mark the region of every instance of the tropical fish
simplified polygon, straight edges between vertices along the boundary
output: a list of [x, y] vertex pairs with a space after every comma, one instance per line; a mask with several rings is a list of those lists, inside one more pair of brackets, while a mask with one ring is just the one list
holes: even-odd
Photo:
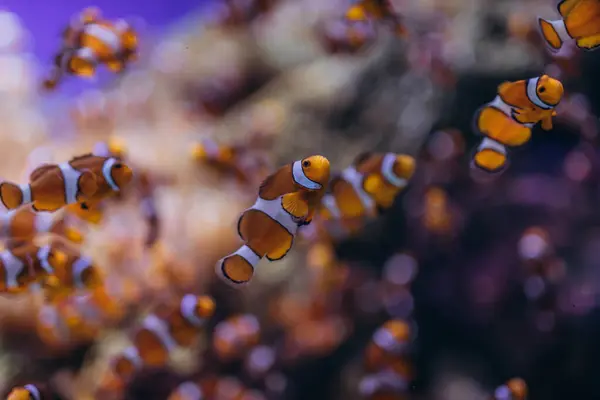
[[179, 299], [177, 303], [167, 304], [156, 312], [145, 317], [132, 337], [132, 345], [114, 360], [112, 371], [113, 375], [105, 381], [110, 385], [110, 381], [127, 382], [138, 369], [143, 366], [155, 367], [164, 366], [167, 362], [171, 352], [177, 346], [187, 347], [192, 345], [197, 338], [199, 331], [205, 324], [207, 319], [213, 315], [215, 308], [214, 300], [208, 296], [198, 296], [187, 294]]
[[524, 400], [527, 398], [527, 394], [528, 390], [527, 385], [523, 379], [518, 378], [511, 379], [503, 385], [499, 386], [495, 391], [493, 396], [489, 400]]
[[13, 388], [6, 399], [7, 400], [50, 400], [54, 398], [52, 394], [46, 386], [38, 384], [26, 384], [26, 385]]
[[346, 14], [346, 18], [352, 21], [362, 21], [370, 19], [387, 23], [392, 26], [395, 34], [399, 36], [407, 36], [407, 30], [404, 24], [402, 23], [400, 15], [395, 12], [393, 7], [389, 0], [359, 0], [356, 4], [349, 8]]
[[30, 242], [21, 242], [7, 248], [0, 252], [0, 292], [17, 293], [27, 290], [29, 286], [34, 283], [39, 283], [63, 267], [66, 262], [66, 255], [48, 245], [40, 247]]
[[225, 320], [218, 323], [213, 332], [212, 345], [214, 351], [219, 358], [224, 361], [228, 361], [239, 358], [259, 342], [260, 336], [260, 324], [258, 320], [254, 315], [248, 314], [243, 314], [230, 317]]
[[294, 238], [299, 227], [310, 223], [327, 187], [330, 171], [329, 161], [324, 156], [311, 156], [280, 168], [277, 172], [267, 177], [260, 187], [258, 197], [254, 205], [243, 213], [238, 222], [238, 233], [245, 244], [236, 252], [218, 261], [215, 267], [216, 274], [233, 287], [248, 283], [254, 274], [254, 270], [262, 258], [266, 256], [269, 261], [281, 260], [292, 247]]
[[6, 208], [13, 209], [25, 204], [31, 203], [35, 211], [55, 211], [69, 204], [98, 201], [103, 199], [117, 192], [131, 181], [133, 176], [131, 169], [120, 160], [110, 157], [99, 157], [87, 154], [82, 156], [76, 157], [67, 162], [56, 165], [50, 164], [41, 165], [32, 172], [29, 184], [19, 185], [7, 181], [0, 183], [0, 199]]
[[485, 137], [477, 148], [473, 156], [473, 164], [487, 172], [499, 172], [507, 165], [508, 159], [507, 147], [515, 147], [523, 145], [530, 140], [532, 129], [539, 122], [543, 130], [552, 130], [552, 119], [556, 114], [555, 108], [563, 97], [564, 90], [561, 82], [546, 75], [514, 82], [505, 82], [498, 87], [498, 94], [496, 98], [478, 111], [475, 117], [475, 130]]
[[392, 361], [389, 366], [380, 371], [369, 374], [362, 378], [359, 383], [359, 393], [365, 398], [372, 400], [407, 400], [408, 392], [410, 387], [410, 383], [413, 379], [413, 370], [411, 365], [405, 360], [401, 359]]
[[66, 238], [75, 243], [80, 243], [84, 240], [82, 234], [74, 227], [68, 225], [64, 214], [59, 216], [53, 213], [41, 212], [36, 213], [30, 205], [24, 205], [16, 209], [11, 210], [0, 216], [0, 227], [1, 235], [10, 240], [23, 241], [27, 241], [31, 240], [39, 234], [52, 233]]
[[558, 5], [558, 10], [562, 18], [558, 20], [547, 20], [542, 18], [538, 18], [539, 27], [544, 38], [550, 48], [555, 51], [560, 50], [564, 42], [574, 40], [577, 46], [585, 50], [596, 50], [600, 45], [600, 3], [596, 0], [562, 0]]
[[44, 81], [44, 86], [48, 89], [54, 88], [62, 78], [66, 74], [84, 77], [91, 77], [95, 75], [97, 65], [104, 64], [113, 72], [118, 73], [123, 71], [129, 62], [134, 61], [137, 56], [138, 39], [135, 31], [125, 20], [119, 20], [112, 22], [102, 19], [99, 10], [88, 8], [82, 14], [80, 19], [66, 29], [63, 34], [63, 47], [55, 58], [53, 70], [50, 77]]
[[391, 206], [397, 194], [406, 187], [415, 170], [415, 162], [413, 157], [406, 155], [390, 153], [385, 154], [369, 153], [363, 153], [357, 157], [354, 163], [343, 171], [340, 175], [333, 178], [330, 184], [330, 192], [322, 199], [322, 208], [320, 214], [325, 220], [338, 219], [347, 219], [375, 215], [378, 209], [386, 209]]
[[58, 237], [54, 237], [50, 244], [53, 250], [58, 251], [66, 256], [65, 262], [53, 270], [53, 274], [44, 282], [43, 286], [46, 292], [47, 299], [54, 299], [66, 296], [74, 291], [87, 289], [94, 290], [103, 287], [103, 278], [99, 269], [91, 259], [82, 255], [79, 249]]
[[387, 322], [375, 331], [371, 341], [368, 345], [365, 352], [365, 365], [367, 369], [371, 371], [378, 370], [393, 360], [406, 355], [409, 348], [412, 332], [410, 325], [405, 321], [397, 319]]

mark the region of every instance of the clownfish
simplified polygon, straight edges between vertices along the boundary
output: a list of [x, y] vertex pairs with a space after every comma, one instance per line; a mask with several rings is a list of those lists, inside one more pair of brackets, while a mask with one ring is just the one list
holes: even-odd
[[390, 153], [385, 154], [365, 153], [358, 156], [354, 163], [343, 171], [340, 175], [332, 179], [329, 193], [323, 197], [320, 215], [324, 220], [338, 219], [342, 220], [375, 215], [378, 209], [385, 209], [391, 206], [397, 194], [405, 188], [414, 173], [415, 167], [415, 161], [413, 157], [406, 155]]
[[120, 316], [117, 309], [119, 306], [115, 300], [107, 296], [103, 289], [89, 291], [84, 295], [73, 295], [66, 297], [55, 298], [45, 304], [39, 311], [36, 317], [36, 331], [40, 339], [49, 346], [57, 348], [62, 348], [93, 340], [98, 334], [102, 328], [113, 322]]
[[375, 331], [371, 340], [366, 349], [364, 359], [366, 369], [372, 371], [377, 370], [386, 365], [391, 361], [406, 355], [409, 347], [412, 334], [411, 326], [406, 321], [400, 320], [390, 320]]
[[246, 173], [238, 164], [238, 156], [241, 148], [234, 146], [220, 145], [212, 140], [207, 138], [198, 143], [194, 144], [192, 148], [192, 157], [196, 162], [210, 166], [220, 171], [233, 173], [240, 182], [247, 182], [249, 178]]
[[243, 212], [238, 222], [238, 233], [245, 244], [234, 253], [218, 261], [215, 267], [216, 274], [227, 283], [235, 287], [248, 283], [254, 274], [254, 269], [265, 255], [270, 262], [282, 259], [292, 247], [294, 238], [299, 226], [308, 225], [312, 220], [314, 214], [324, 194], [329, 180], [330, 170], [329, 160], [319, 155], [306, 158], [280, 168], [277, 172], [267, 177], [260, 187], [258, 198], [252, 207]]
[[556, 114], [555, 108], [563, 97], [564, 89], [561, 82], [546, 75], [539, 77], [513, 82], [505, 82], [498, 87], [498, 94], [496, 98], [479, 110], [476, 114], [474, 123], [476, 131], [485, 137], [476, 149], [472, 159], [475, 166], [487, 172], [498, 172], [506, 166], [508, 160], [507, 147], [521, 146], [530, 140], [532, 129], [536, 124], [541, 122], [542, 130], [552, 130], [552, 119]]
[[6, 400], [49, 400], [53, 398], [52, 394], [45, 386], [37, 384], [26, 384], [26, 385], [13, 388], [11, 392], [7, 396]]
[[380, 371], [367, 375], [360, 380], [359, 385], [359, 392], [363, 398], [374, 400], [403, 400], [407, 398], [410, 383], [413, 379], [413, 367], [405, 360], [398, 360], [391, 363], [390, 366]]
[[358, 3], [349, 8], [345, 15], [348, 20], [353, 21], [363, 21], [371, 19], [390, 23], [392, 26], [396, 35], [403, 37], [407, 35], [407, 29], [401, 21], [401, 17], [395, 12], [393, 7], [389, 0], [360, 0]]
[[562, 18], [558, 20], [549, 21], [542, 18], [538, 18], [539, 27], [544, 38], [550, 48], [555, 51], [560, 50], [564, 42], [568, 41], [575, 40], [577, 46], [585, 50], [592, 50], [597, 49], [600, 45], [600, 3], [595, 0], [562, 0], [558, 5], [558, 10]]
[[254, 315], [248, 314], [244, 314], [231, 317], [218, 323], [213, 331], [212, 346], [215, 353], [221, 360], [227, 361], [241, 357], [254, 346], [257, 344], [260, 338], [260, 324], [258, 320]]
[[13, 209], [25, 204], [31, 203], [35, 211], [55, 211], [69, 204], [80, 203], [87, 201], [99, 201], [119, 191], [132, 180], [133, 174], [132, 170], [120, 160], [112, 157], [100, 157], [90, 154], [86, 154], [57, 165], [53, 164], [41, 165], [32, 172], [28, 184], [19, 185], [9, 182], [0, 182], [0, 199], [6, 208]]
[[66, 262], [67, 256], [59, 250], [54, 249], [49, 244], [41, 247], [30, 242], [24, 243], [22, 242], [14, 247], [7, 248], [0, 252], [0, 292], [17, 293], [27, 290], [30, 284], [41, 282], [48, 277], [54, 275], [55, 271], [62, 269]]
[[328, 52], [333, 54], [338, 53], [355, 53], [363, 49], [374, 41], [377, 33], [372, 24], [368, 21], [354, 21], [346, 19], [327, 21], [321, 28], [319, 32], [322, 40]]
[[67, 239], [75, 243], [80, 243], [84, 240], [82, 234], [75, 228], [67, 225], [65, 215], [57, 217], [54, 213], [40, 212], [35, 212], [30, 205], [25, 205], [0, 215], [0, 235], [10, 240], [23, 241], [27, 241], [31, 240], [39, 234], [50, 233], [58, 235]]
[[171, 350], [178, 346], [187, 347], [192, 345], [196, 339], [200, 330], [205, 324], [207, 319], [214, 315], [215, 303], [210, 296], [197, 296], [188, 294], [179, 299], [177, 304], [167, 305], [162, 312], [148, 315], [143, 320], [132, 338], [132, 345], [125, 349], [123, 353], [115, 359], [112, 368], [113, 378], [122, 383], [127, 382], [139, 368], [143, 366], [158, 367], [163, 366], [167, 363]]
[[126, 21], [122, 20], [111, 22], [102, 19], [99, 10], [89, 8], [84, 11], [77, 23], [68, 27], [63, 34], [63, 48], [55, 58], [53, 70], [50, 77], [44, 81], [44, 87], [48, 89], [54, 88], [65, 74], [69, 74], [84, 77], [92, 77], [95, 73], [97, 65], [104, 64], [113, 72], [118, 73], [123, 71], [129, 62], [134, 61], [137, 56], [138, 39], [135, 31]]
[[54, 268], [52, 276], [46, 279], [43, 286], [46, 292], [47, 298], [52, 299], [69, 294], [73, 291], [87, 289], [93, 290], [103, 287], [103, 278], [98, 267], [93, 262], [90, 258], [83, 256], [77, 248], [63, 241], [56, 237], [51, 243], [52, 249], [59, 251], [66, 256], [64, 262], [56, 268]]
[[[139, 192], [140, 202], [140, 210], [148, 226], [148, 231], [146, 237], [145, 243], [147, 247], [153, 246], [158, 241], [161, 226], [154, 194], [155, 187], [150, 177], [150, 174], [143, 170], [136, 174], [135, 183]], [[99, 142], [95, 144], [93, 154], [106, 157], [113, 157], [124, 160], [127, 155], [127, 149], [124, 143], [116, 138], [112, 138], [105, 142]], [[104, 212], [102, 204], [86, 202], [83, 206], [72, 212], [80, 218], [91, 223], [100, 223]], [[122, 192], [117, 193], [122, 195]]]
[[493, 396], [489, 400], [524, 400], [527, 398], [527, 394], [528, 390], [527, 385], [523, 379], [517, 378], [511, 379], [503, 385], [499, 386], [495, 391]]

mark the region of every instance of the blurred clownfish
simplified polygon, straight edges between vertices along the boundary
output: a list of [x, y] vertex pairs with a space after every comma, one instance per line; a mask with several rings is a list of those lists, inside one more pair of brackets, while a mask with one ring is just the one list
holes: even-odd
[[[139, 193], [140, 199], [140, 207], [142, 214], [148, 225], [148, 230], [145, 244], [149, 247], [155, 244], [159, 237], [160, 229], [160, 222], [154, 194], [155, 186], [150, 178], [150, 174], [143, 170], [136, 174], [135, 183]], [[112, 138], [105, 142], [99, 142], [95, 144], [93, 153], [98, 156], [111, 157], [115, 157], [119, 159], [124, 159], [127, 155], [127, 148], [123, 142], [115, 138]], [[101, 203], [84, 202], [77, 210], [72, 210], [74, 214], [86, 221], [93, 223], [99, 223], [103, 216], [103, 208]], [[122, 192], [118, 192], [116, 198], [122, 198]]]
[[77, 345], [83, 342], [88, 342], [94, 340], [101, 329], [115, 322], [122, 314], [115, 299], [109, 297], [103, 287], [92, 290], [88, 290], [82, 295], [71, 295], [67, 297], [57, 297], [46, 303], [40, 310], [36, 319], [36, 330], [41, 340], [49, 346], [57, 348], [63, 348]]
[[227, 361], [241, 357], [249, 350], [258, 343], [260, 336], [260, 325], [258, 320], [254, 315], [248, 314], [234, 316], [220, 322], [215, 326], [213, 337], [213, 349], [217, 356], [223, 361]]
[[254, 269], [265, 255], [270, 262], [282, 259], [292, 247], [298, 227], [309, 224], [325, 192], [329, 180], [330, 170], [329, 160], [319, 155], [306, 158], [280, 168], [277, 172], [267, 177], [260, 187], [258, 198], [253, 206], [243, 213], [238, 222], [238, 233], [245, 244], [234, 253], [218, 261], [215, 267], [216, 274], [227, 283], [235, 287], [248, 283], [254, 274]]
[[52, 299], [70, 294], [75, 290], [79, 290], [88, 289], [93, 290], [102, 287], [103, 283], [103, 279], [98, 267], [94, 265], [93, 261], [87, 257], [83, 256], [75, 246], [71, 245], [56, 236], [51, 243], [51, 248], [65, 255], [65, 261], [53, 270], [53, 274], [44, 282], [47, 298]]
[[355, 53], [365, 48], [369, 44], [373, 42], [377, 35], [376, 30], [371, 22], [366, 20], [362, 21], [358, 20], [354, 21], [345, 19], [326, 21], [320, 28], [319, 32], [326, 48], [331, 53]]
[[112, 376], [108, 376], [103, 385], [105, 387], [122, 387], [141, 366], [157, 367], [164, 366], [167, 362], [171, 352], [177, 346], [187, 347], [193, 345], [201, 329], [209, 318], [213, 315], [215, 308], [214, 300], [208, 296], [197, 296], [188, 293], [176, 303], [170, 304], [145, 317], [132, 338], [132, 345], [114, 360], [112, 371]]
[[53, 398], [52, 394], [44, 385], [36, 384], [26, 384], [26, 385], [13, 388], [11, 392], [7, 396], [6, 400], [49, 400]]
[[209, 139], [205, 139], [200, 142], [193, 145], [192, 150], [192, 156], [196, 162], [209, 165], [219, 170], [227, 172], [232, 172], [240, 182], [244, 183], [249, 181], [249, 178], [246, 173], [238, 164], [238, 156], [240, 148], [233, 146], [220, 145]]
[[409, 347], [412, 334], [410, 326], [406, 321], [400, 320], [389, 320], [374, 333], [371, 341], [367, 347], [365, 353], [365, 365], [368, 370], [372, 371], [380, 369], [392, 361], [406, 355]]
[[133, 174], [130, 168], [118, 159], [111, 157], [100, 157], [89, 154], [76, 157], [67, 162], [56, 165], [50, 164], [41, 165], [30, 174], [30, 183], [21, 185], [5, 181], [0, 184], [0, 199], [6, 208], [13, 209], [25, 204], [31, 203], [35, 211], [55, 211], [67, 205], [85, 201], [99, 201], [119, 191], [132, 180]]
[[32, 243], [25, 243], [21, 242], [12, 247], [7, 248], [0, 252], [0, 292], [17, 293], [22, 292], [28, 289], [29, 285], [41, 282], [48, 277], [54, 275], [55, 271], [61, 269], [66, 262], [66, 255], [48, 245], [40, 247]]
[[395, 12], [393, 7], [389, 0], [360, 0], [357, 4], [353, 5], [346, 13], [346, 18], [352, 21], [362, 21], [372, 19], [386, 22], [391, 24], [395, 34], [399, 36], [407, 36], [407, 29], [401, 21], [401, 17]]
[[412, 156], [389, 153], [385, 154], [365, 153], [358, 156], [353, 165], [345, 169], [339, 176], [332, 179], [330, 186], [330, 193], [325, 196], [322, 201], [322, 208], [320, 214], [325, 220], [336, 219], [350, 219], [372, 215], [376, 213], [377, 209], [385, 209], [391, 206], [397, 194], [404, 189], [415, 170], [415, 162]]
[[65, 74], [86, 77], [94, 76], [97, 65], [104, 64], [112, 71], [116, 73], [123, 71], [129, 62], [134, 61], [136, 57], [138, 42], [137, 35], [131, 26], [124, 19], [113, 22], [102, 20], [98, 9], [88, 8], [81, 15], [80, 20], [68, 27], [63, 34], [64, 41], [63, 48], [55, 58], [54, 67], [50, 78], [44, 81], [44, 86], [48, 89], [54, 88]]
[[542, 130], [552, 130], [552, 117], [556, 115], [555, 108], [563, 97], [564, 90], [561, 82], [546, 75], [543, 76], [514, 82], [505, 82], [498, 87], [498, 96], [478, 111], [475, 117], [475, 124], [477, 132], [485, 137], [476, 149], [472, 160], [475, 166], [487, 172], [499, 172], [506, 166], [508, 159], [506, 146], [511, 147], [521, 146], [530, 140], [532, 129], [536, 124], [541, 122]]
[[359, 385], [359, 392], [363, 398], [371, 400], [407, 400], [410, 382], [413, 380], [413, 367], [405, 360], [395, 360], [386, 368], [380, 371], [367, 375], [360, 380]]
[[557, 7], [562, 19], [550, 21], [540, 18], [538, 20], [541, 31], [544, 38], [550, 48], [555, 51], [561, 49], [563, 43], [571, 40], [575, 40], [578, 47], [586, 50], [592, 50], [597, 49], [600, 45], [600, 3], [595, 0], [562, 0]]
[[169, 396], [168, 400], [202, 400], [216, 398], [223, 400], [266, 400], [266, 398], [260, 391], [246, 388], [235, 378], [224, 377], [214, 380], [202, 380], [198, 383], [190, 381], [182, 382]]
[[503, 385], [499, 386], [495, 391], [493, 397], [489, 400], [525, 400], [527, 396], [528, 389], [525, 381], [519, 378], [513, 378], [507, 382]]
[[68, 239], [75, 243], [80, 243], [84, 240], [82, 234], [75, 228], [67, 225], [65, 215], [58, 216], [54, 213], [40, 212], [35, 212], [30, 205], [24, 205], [16, 209], [11, 210], [0, 216], [0, 234], [10, 240], [27, 241], [31, 240], [39, 234], [48, 233], [52, 233]]

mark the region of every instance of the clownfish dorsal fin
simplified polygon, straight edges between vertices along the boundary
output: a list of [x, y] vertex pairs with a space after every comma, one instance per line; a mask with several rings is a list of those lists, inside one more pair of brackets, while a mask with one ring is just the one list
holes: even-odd
[[40, 178], [46, 173], [48, 172], [56, 166], [52, 164], [47, 164], [45, 163], [35, 168], [30, 174], [29, 178], [30, 182], [32, 182]]
[[374, 153], [369, 151], [361, 153], [355, 158], [355, 159], [352, 165], [358, 168], [372, 157]]
[[259, 190], [259, 197], [266, 200], [272, 200], [284, 194], [295, 192], [297, 189], [294, 183], [292, 168], [292, 164], [289, 164], [282, 167], [274, 173], [268, 176], [261, 184]]
[[92, 157], [98, 157], [91, 153], [87, 153], [82, 155], [76, 156], [74, 157], [69, 160], [69, 163], [75, 162], [88, 159]]

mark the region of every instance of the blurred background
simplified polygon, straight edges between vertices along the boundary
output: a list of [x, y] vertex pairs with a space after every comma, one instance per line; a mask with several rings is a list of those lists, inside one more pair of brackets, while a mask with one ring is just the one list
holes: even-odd
[[[174, 355], [169, 368], [143, 371], [121, 393], [128, 399], [165, 399], [184, 380], [206, 375], [234, 377], [270, 399], [360, 399], [365, 350], [377, 328], [390, 319], [402, 319], [411, 326], [410, 361], [412, 371], [402, 394], [391, 399], [475, 400], [491, 398], [496, 387], [517, 376], [528, 382], [530, 399], [600, 399], [600, 381], [596, 376], [600, 363], [600, 210], [598, 131], [600, 56], [569, 45], [551, 56], [539, 38], [536, 16], [557, 19], [556, 1], [392, 0], [409, 34], [398, 38], [387, 25], [373, 22], [351, 27], [342, 19], [350, 4], [341, 0], [126, 1], [96, 1], [106, 19], [126, 18], [139, 33], [139, 59], [118, 76], [100, 68], [94, 80], [70, 77], [53, 92], [41, 92], [40, 87], [60, 46], [60, 34], [74, 15], [90, 4], [77, 0], [58, 2], [4, 0], [0, 8], [0, 177], [23, 182], [34, 166], [90, 152], [97, 141], [115, 140], [126, 147], [129, 165], [153, 178], [153, 196], [160, 222], [159, 240], [150, 250], [143, 245], [147, 228], [138, 197], [107, 206], [100, 224], [79, 223], [86, 236], [82, 249], [104, 270], [124, 313], [84, 339], [53, 347], [38, 335], [40, 300], [33, 294], [0, 297], [2, 342], [0, 384], [5, 390], [28, 381], [50, 383], [61, 399], [107, 398], [94, 393], [111, 358], [125, 347], [127, 334], [148, 305], [164, 297], [187, 292], [212, 294], [218, 307], [198, 347]], [[334, 171], [342, 171], [363, 151], [406, 153], [416, 158], [416, 173], [391, 207], [353, 235], [335, 235], [333, 259], [313, 240], [298, 240], [292, 252], [278, 263], [262, 263], [252, 284], [239, 291], [223, 286], [214, 275], [214, 262], [239, 247], [235, 226], [238, 214], [253, 203], [264, 172], [315, 153], [328, 157]], [[539, 76], [544, 72], [562, 81], [566, 90], [551, 132], [535, 128], [531, 142], [512, 154], [509, 170], [492, 178], [476, 174], [469, 166], [472, 149], [478, 139], [471, 130], [474, 111], [494, 97], [499, 83]], [[249, 175], [242, 180], [194, 160], [193, 145], [206, 140], [243, 149], [239, 167]], [[260, 332], [247, 344], [224, 351], [215, 325], [239, 314], [250, 314], [260, 322]]]

